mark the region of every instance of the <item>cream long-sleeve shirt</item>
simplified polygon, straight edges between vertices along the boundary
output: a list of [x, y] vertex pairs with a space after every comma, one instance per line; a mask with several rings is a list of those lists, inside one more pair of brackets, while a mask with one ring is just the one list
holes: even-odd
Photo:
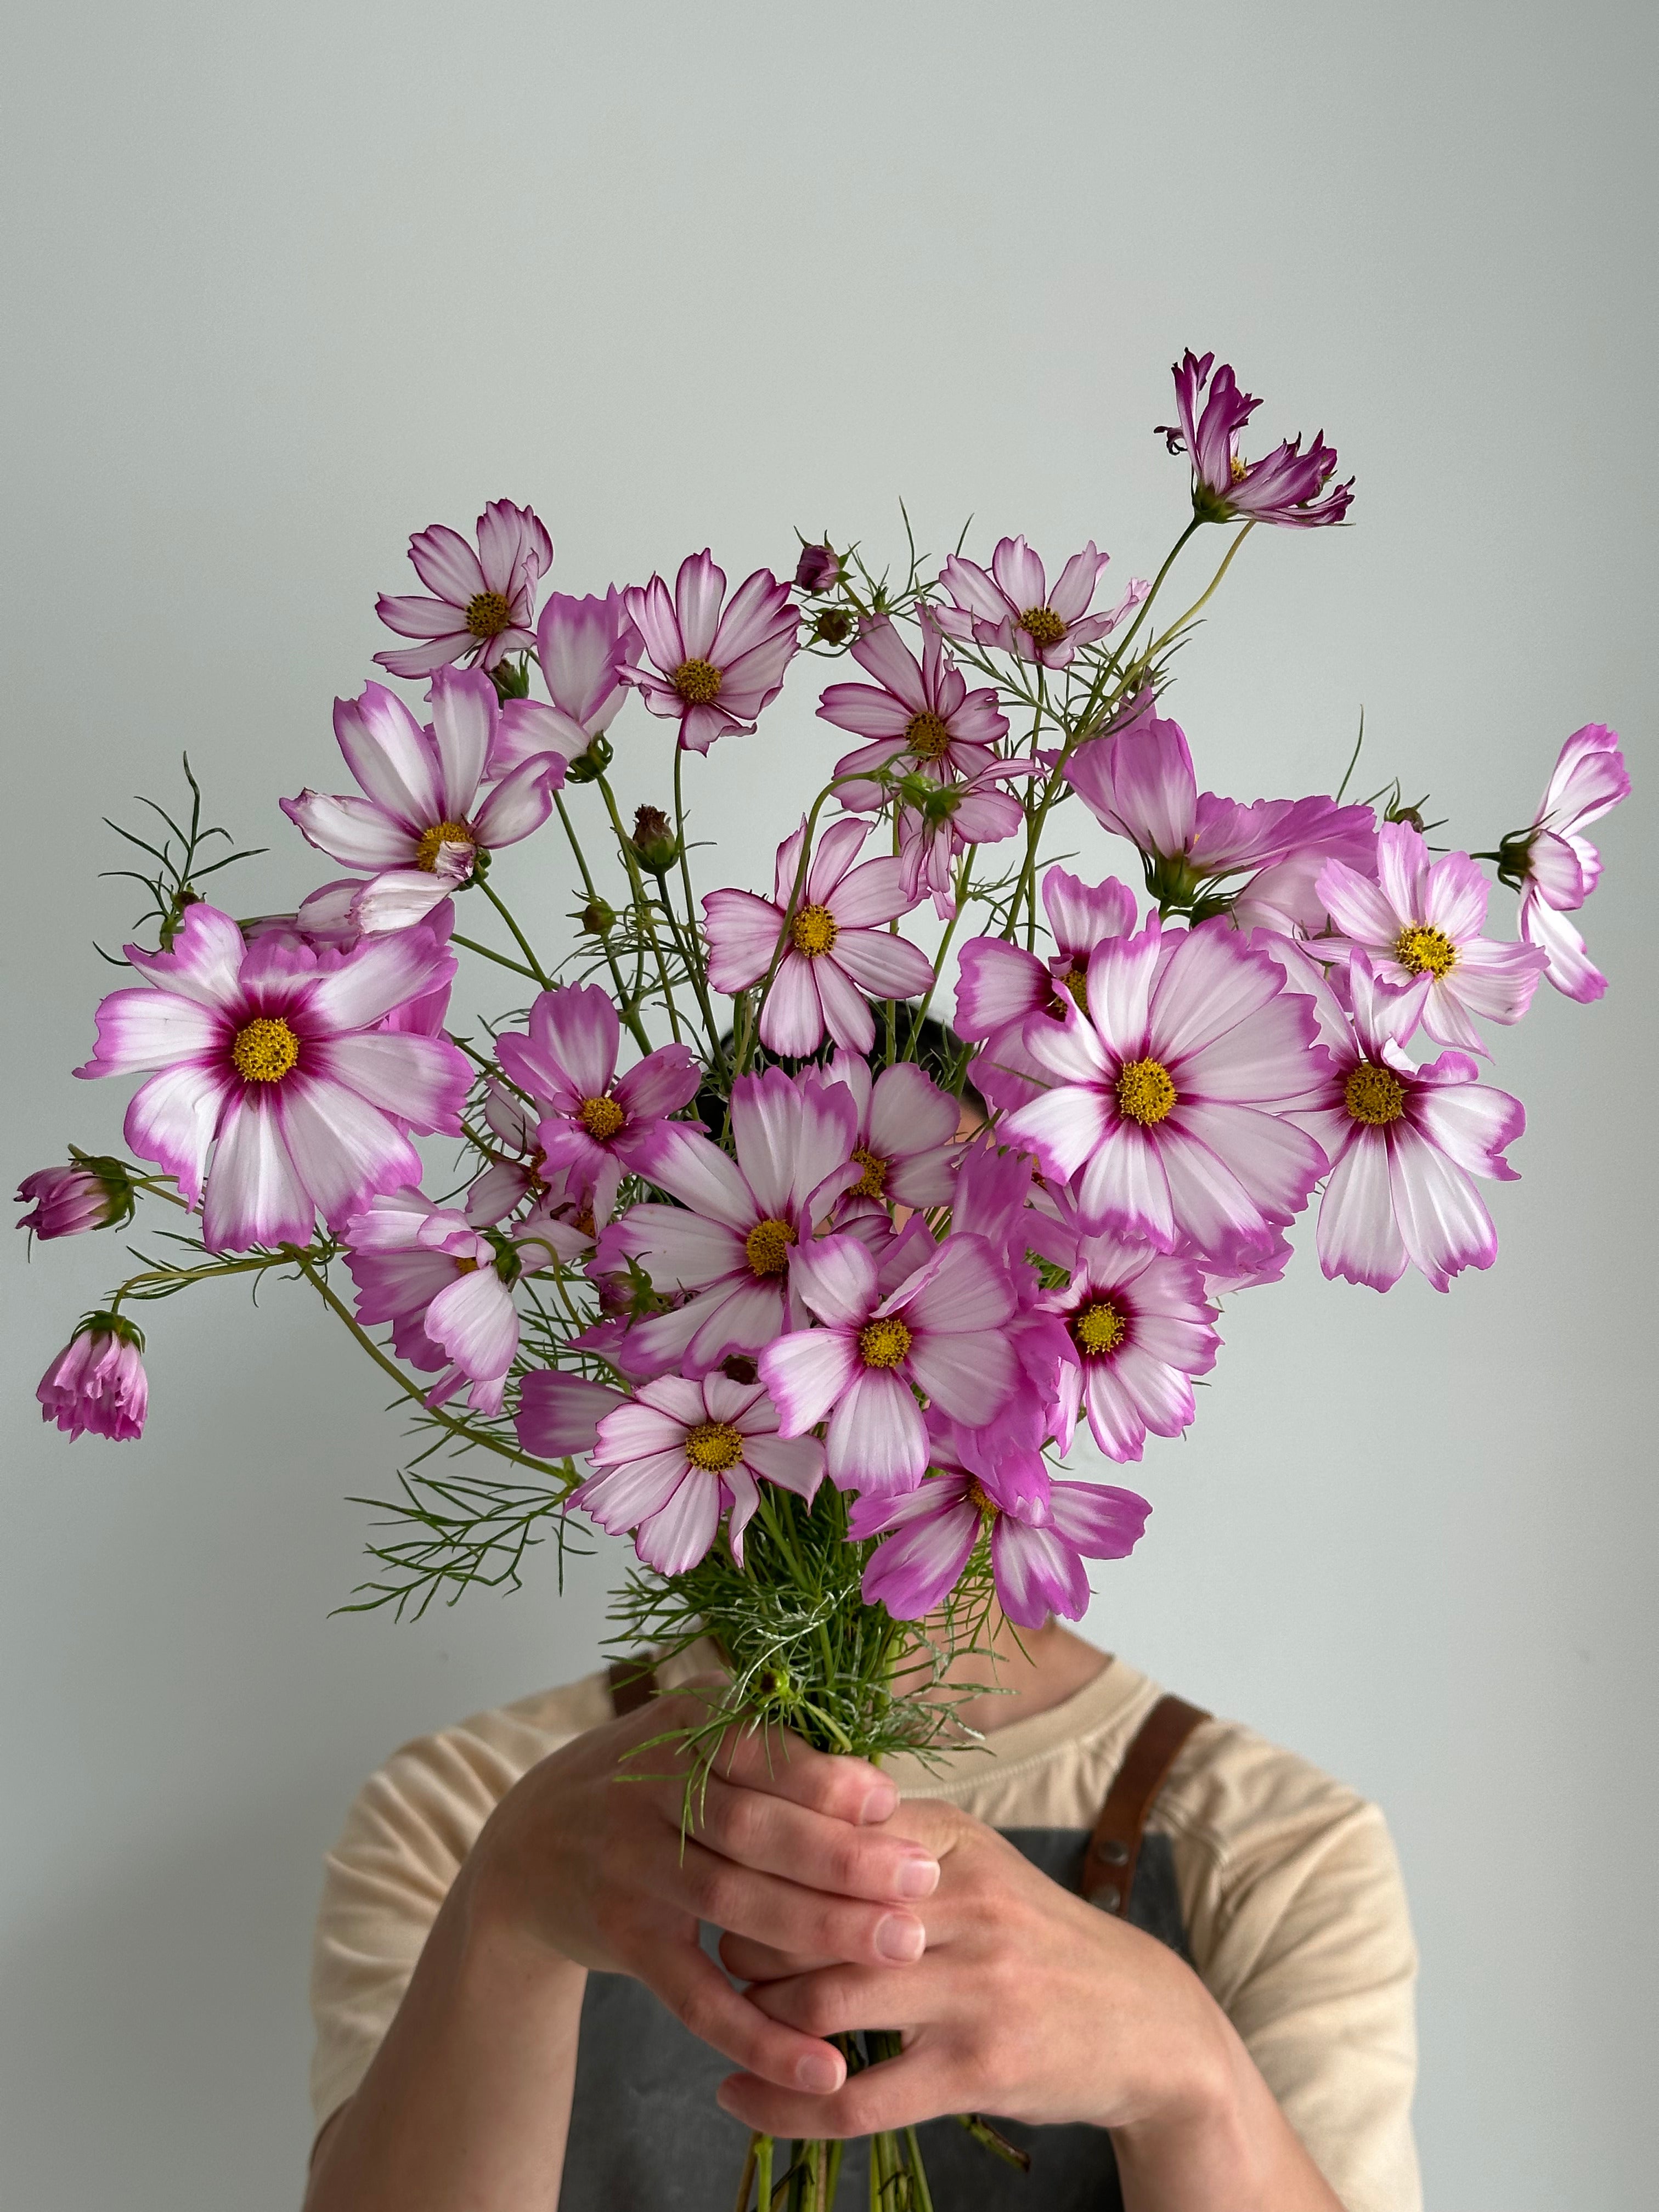
[[[1203, 1980], [1234, 2024], [1296, 2131], [1348, 2212], [1420, 2212], [1421, 2195], [1409, 2114], [1415, 2073], [1414, 1948], [1397, 1863], [1381, 1812], [1339, 1782], [1234, 1722], [1211, 1720], [1194, 1731], [1170, 1773], [1147, 1826], [1169, 1837], [1192, 1958]], [[330, 1855], [314, 1942], [313, 2100], [319, 2126], [356, 2089], [393, 2017], [442, 1899], [491, 1810], [528, 1768], [611, 1713], [606, 1677], [600, 1674], [474, 1717], [404, 1747], [364, 1785]], [[1162, 1692], [1151, 1680], [1116, 1658], [1079, 1693], [1050, 1710], [1005, 1725], [933, 1771], [908, 1759], [887, 1769], [905, 1796], [946, 1798], [993, 1826], [1091, 1828], [1132, 1738]]]

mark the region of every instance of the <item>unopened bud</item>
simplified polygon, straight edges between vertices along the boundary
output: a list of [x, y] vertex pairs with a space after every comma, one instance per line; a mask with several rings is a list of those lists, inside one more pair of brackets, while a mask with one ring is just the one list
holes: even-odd
[[580, 930], [585, 933], [605, 937], [615, 925], [617, 918], [614, 909], [605, 900], [594, 898], [583, 908], [577, 917]]
[[678, 857], [680, 847], [669, 818], [659, 808], [642, 805], [636, 811], [631, 842], [635, 854], [649, 872], [661, 877]]
[[851, 634], [854, 627], [854, 617], [848, 610], [837, 606], [827, 606], [818, 611], [814, 621], [813, 630], [815, 636], [823, 642], [835, 646], [844, 643]]
[[500, 702], [529, 696], [528, 657], [526, 653], [515, 661], [511, 657], [504, 657], [489, 673]]
[[809, 595], [817, 595], [833, 588], [840, 579], [840, 560], [833, 548], [827, 543], [804, 545], [797, 566], [794, 577], [795, 586]]

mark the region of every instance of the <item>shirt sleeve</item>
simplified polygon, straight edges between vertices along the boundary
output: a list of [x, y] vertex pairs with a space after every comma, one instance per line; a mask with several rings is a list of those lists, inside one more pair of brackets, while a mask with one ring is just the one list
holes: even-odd
[[1410, 2114], [1417, 2068], [1414, 2001], [1417, 1958], [1398, 1862], [1381, 1811], [1310, 1766], [1238, 1729], [1231, 1756], [1212, 1754], [1206, 1780], [1210, 1805], [1194, 1806], [1194, 1790], [1176, 1791], [1168, 1810], [1195, 1965], [1238, 2032], [1299, 2138], [1348, 2212], [1421, 2212], [1421, 2188]]

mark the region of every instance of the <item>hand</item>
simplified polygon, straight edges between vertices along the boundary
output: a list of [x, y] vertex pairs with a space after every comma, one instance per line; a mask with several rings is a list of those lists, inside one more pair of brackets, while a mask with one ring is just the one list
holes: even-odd
[[721, 2106], [753, 2129], [785, 2137], [855, 2136], [957, 2112], [985, 2112], [1040, 2124], [1083, 2121], [1104, 2128], [1160, 2127], [1204, 2110], [1227, 2089], [1236, 2039], [1196, 1975], [1164, 1945], [1059, 1887], [994, 1831], [947, 1804], [919, 1800], [902, 1805], [886, 1831], [933, 1853], [942, 1869], [938, 1889], [920, 1909], [927, 1930], [927, 1953], [916, 1964], [850, 1962], [817, 1954], [787, 1954], [746, 1935], [727, 1935], [720, 1955], [769, 2017], [814, 2037], [874, 2027], [902, 2032], [902, 2055], [853, 2076], [839, 2091], [815, 2096], [742, 2072], [721, 2084]]
[[698, 2036], [761, 2081], [796, 2092], [833, 2092], [846, 2078], [842, 2054], [811, 2032], [775, 2018], [734, 1988], [699, 1947], [697, 1921], [706, 1920], [773, 1954], [801, 1954], [869, 1969], [920, 1956], [927, 1939], [913, 1905], [937, 1886], [939, 1868], [926, 1844], [890, 1826], [898, 1799], [892, 1784], [866, 1761], [820, 1753], [790, 1735], [729, 1735], [721, 1747], [690, 1836], [681, 1837], [686, 1756], [668, 1747], [638, 1748], [702, 1717], [696, 1690], [654, 1699], [635, 1713], [592, 1730], [531, 1769], [492, 1814], [465, 1869], [477, 1910], [577, 1965], [640, 1978]]

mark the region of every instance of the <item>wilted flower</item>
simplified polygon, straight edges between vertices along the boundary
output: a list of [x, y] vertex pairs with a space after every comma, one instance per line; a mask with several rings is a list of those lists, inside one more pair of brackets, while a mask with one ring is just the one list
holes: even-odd
[[15, 1224], [45, 1241], [116, 1225], [131, 1219], [134, 1208], [134, 1177], [123, 1162], [112, 1158], [79, 1155], [72, 1164], [35, 1170], [22, 1179], [16, 1194], [17, 1201], [32, 1206]]
[[[1179, 419], [1176, 425], [1157, 426], [1171, 453], [1187, 453], [1192, 460], [1194, 513], [1202, 520], [1224, 521], [1237, 517], [1301, 528], [1340, 521], [1352, 501], [1352, 479], [1324, 492], [1337, 464], [1336, 449], [1325, 446], [1321, 430], [1304, 454], [1300, 437], [1282, 443], [1262, 459], [1248, 465], [1237, 449], [1238, 433], [1261, 402], [1239, 390], [1232, 367], [1224, 364], [1209, 380], [1214, 356], [1194, 356], [1189, 348], [1173, 369]], [[1198, 410], [1207, 382], [1210, 390], [1200, 416]]]
[[1589, 725], [1573, 733], [1564, 744], [1536, 818], [1528, 830], [1505, 839], [1498, 853], [1499, 878], [1521, 892], [1519, 927], [1522, 939], [1546, 955], [1547, 980], [1560, 992], [1584, 1004], [1599, 999], [1606, 990], [1606, 980], [1588, 959], [1582, 938], [1564, 915], [1580, 908], [1595, 888], [1601, 872], [1600, 854], [1582, 832], [1630, 793], [1631, 787], [1617, 733], [1603, 725]]
[[644, 588], [629, 587], [624, 596], [629, 614], [637, 626], [653, 667], [629, 668], [623, 679], [638, 688], [650, 712], [679, 720], [679, 745], [705, 754], [716, 738], [729, 732], [752, 733], [757, 715], [781, 689], [784, 671], [797, 646], [799, 618], [787, 587], [765, 568], [747, 577], [722, 611], [726, 578], [707, 549], [681, 563], [672, 599], [660, 575]]
[[1097, 551], [1092, 541], [1068, 560], [1050, 592], [1042, 562], [1022, 536], [999, 541], [988, 571], [957, 555], [947, 558], [939, 580], [955, 604], [935, 605], [932, 615], [946, 634], [1009, 652], [1052, 669], [1066, 667], [1079, 649], [1104, 635], [1147, 595], [1147, 583], [1133, 580], [1123, 600], [1109, 612], [1087, 612], [1110, 557]]
[[477, 523], [477, 551], [447, 526], [434, 525], [410, 538], [409, 556], [422, 581], [435, 597], [381, 595], [375, 610], [386, 626], [402, 635], [423, 641], [418, 647], [378, 653], [375, 661], [399, 678], [416, 678], [459, 660], [473, 660], [488, 672], [510, 651], [527, 651], [532, 644], [535, 585], [553, 563], [553, 545], [547, 532], [531, 508], [501, 500], [489, 503]]
[[69, 1346], [52, 1363], [36, 1389], [44, 1418], [75, 1440], [86, 1431], [116, 1440], [135, 1440], [142, 1435], [148, 1404], [148, 1382], [142, 1359], [143, 1337], [137, 1326], [117, 1311], [89, 1313], [80, 1323]]

